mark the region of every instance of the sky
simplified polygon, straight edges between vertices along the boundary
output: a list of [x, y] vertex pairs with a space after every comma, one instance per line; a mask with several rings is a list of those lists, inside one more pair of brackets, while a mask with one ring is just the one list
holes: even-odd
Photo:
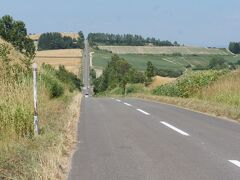
[[230, 41], [240, 41], [240, 0], [149, 0], [67, 0], [0, 0], [0, 16], [7, 15], [11, 15], [14, 19], [24, 21], [27, 27], [29, 33], [58, 32], [77, 32], [82, 30], [86, 36], [90, 32], [121, 33], [119, 34], [129, 33], [142, 35], [144, 37], [155, 37], [164, 40], [177, 41], [181, 44], [200, 46], [205, 46], [226, 47]]

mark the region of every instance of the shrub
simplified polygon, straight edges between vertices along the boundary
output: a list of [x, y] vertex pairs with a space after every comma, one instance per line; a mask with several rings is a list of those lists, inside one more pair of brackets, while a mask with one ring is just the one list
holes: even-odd
[[144, 90], [144, 85], [142, 84], [128, 84], [126, 88], [126, 94], [135, 93], [142, 93]]
[[174, 70], [166, 69], [156, 69], [155, 72], [156, 70], [155, 74], [163, 77], [178, 77], [182, 75], [183, 74], [182, 70], [177, 70], [179, 69]]
[[218, 79], [218, 77], [224, 74], [229, 71], [218, 71], [208, 70], [210, 71], [192, 72], [187, 74], [177, 79], [178, 80], [174, 83], [167, 84], [160, 86], [153, 90], [153, 94], [158, 95], [170, 96], [183, 97], [187, 98], [188, 97], [192, 96], [198, 92], [199, 92], [200, 89], [208, 85]]
[[153, 94], [155, 95], [168, 96], [181, 96], [180, 90], [179, 90], [178, 86], [175, 85], [177, 84], [170, 83], [168, 84], [162, 85], [153, 90]]

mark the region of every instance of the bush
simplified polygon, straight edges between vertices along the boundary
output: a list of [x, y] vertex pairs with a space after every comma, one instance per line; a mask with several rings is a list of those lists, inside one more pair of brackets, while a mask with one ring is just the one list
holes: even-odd
[[48, 89], [50, 98], [55, 98], [59, 97], [64, 94], [64, 87], [61, 82], [57, 79], [51, 74], [49, 73], [45, 73], [47, 74], [43, 74], [42, 77], [43, 80], [47, 89]]
[[128, 84], [126, 88], [126, 94], [135, 93], [142, 93], [144, 90], [144, 85], [142, 84]]
[[59, 80], [64, 83], [68, 85], [69, 86], [69, 90], [73, 91], [74, 90], [76, 89], [81, 90], [82, 83], [81, 81], [74, 73], [67, 71], [63, 65], [60, 65], [58, 70], [55, 70], [56, 75]]
[[177, 70], [163, 69], [156, 69], [155, 72], [156, 70], [155, 74], [163, 77], [178, 77], [182, 75], [183, 74], [182, 70]]
[[162, 85], [153, 90], [153, 94], [155, 95], [168, 96], [181, 96], [180, 90], [179, 90], [178, 86], [174, 85], [176, 84], [170, 83], [168, 84]]
[[219, 76], [223, 75], [224, 74], [229, 71], [216, 71], [210, 70], [208, 71], [196, 72], [192, 72], [185, 75], [177, 79], [178, 80], [174, 83], [166, 84], [156, 88], [155, 90], [154, 88], [153, 94], [158, 95], [169, 96], [184, 97], [186, 98], [192, 96], [198, 92], [202, 88], [217, 80]]

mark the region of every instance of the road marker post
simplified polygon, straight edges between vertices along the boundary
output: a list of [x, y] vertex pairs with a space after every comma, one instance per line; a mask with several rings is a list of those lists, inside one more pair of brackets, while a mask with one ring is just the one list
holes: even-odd
[[38, 111], [37, 104], [38, 106], [37, 91], [37, 65], [35, 62], [32, 67], [33, 67], [33, 87], [34, 103], [34, 134], [35, 136], [39, 134], [38, 121]]

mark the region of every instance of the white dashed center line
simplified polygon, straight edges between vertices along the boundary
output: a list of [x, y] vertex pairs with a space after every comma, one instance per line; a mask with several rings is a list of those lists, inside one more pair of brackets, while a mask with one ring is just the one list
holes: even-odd
[[228, 161], [235, 165], [239, 167], [240, 167], [240, 161], [234, 160], [230, 160]]
[[130, 107], [132, 107], [132, 105], [127, 103], [123, 103], [126, 105]]
[[151, 115], [149, 113], [144, 111], [140, 109], [138, 109], [136, 110], [146, 115]]
[[117, 99], [116, 100], [116, 101], [121, 102], [121, 100]]
[[163, 121], [159, 122], [166, 126], [181, 134], [185, 136], [191, 136], [189, 134], [171, 125]]

